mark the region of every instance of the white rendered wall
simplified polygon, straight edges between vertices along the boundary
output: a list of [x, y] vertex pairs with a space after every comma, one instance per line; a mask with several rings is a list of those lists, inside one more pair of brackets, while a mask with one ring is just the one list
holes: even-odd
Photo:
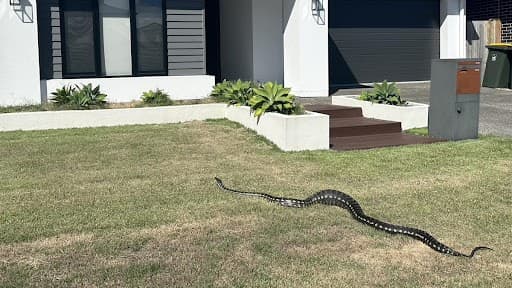
[[284, 81], [286, 86], [292, 88], [294, 93], [298, 96], [311, 97], [321, 97], [329, 95], [329, 70], [328, 47], [328, 0], [323, 1], [325, 10], [320, 17], [313, 16], [311, 9], [311, 0], [283, 0], [284, 6]]
[[101, 92], [107, 94], [107, 102], [129, 102], [135, 100], [139, 100], [144, 91], [160, 89], [168, 93], [171, 99], [175, 100], [200, 99], [209, 96], [215, 83], [215, 76], [200, 75], [198, 76], [165, 76], [143, 77], [98, 78], [66, 79], [60, 79], [44, 80], [42, 86], [46, 86], [46, 94], [49, 100], [52, 96], [51, 93], [65, 85], [78, 85], [92, 83], [93, 87], [100, 85]]
[[21, 5], [10, 6], [8, 0], [2, 0], [0, 3], [0, 106], [6, 106], [28, 104], [36, 104], [41, 102], [39, 62], [36, 0], [30, 0], [20, 1]]
[[466, 57], [466, 0], [441, 0], [441, 17], [440, 57], [441, 59], [460, 58]]

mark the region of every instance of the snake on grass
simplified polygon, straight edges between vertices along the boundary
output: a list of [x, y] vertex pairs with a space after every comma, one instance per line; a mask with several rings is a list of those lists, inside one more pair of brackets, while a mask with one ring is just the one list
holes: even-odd
[[392, 234], [401, 234], [415, 239], [420, 241], [437, 252], [453, 256], [472, 258], [478, 250], [493, 250], [489, 247], [481, 246], [474, 248], [470, 254], [464, 254], [453, 249], [442, 243], [428, 233], [419, 229], [391, 224], [379, 220], [366, 215], [358, 202], [349, 195], [337, 190], [323, 190], [303, 200], [297, 199], [273, 196], [265, 193], [250, 192], [246, 192], [228, 188], [224, 185], [221, 179], [215, 177], [217, 186], [224, 191], [234, 193], [243, 196], [256, 197], [265, 199], [272, 203], [275, 203], [285, 207], [299, 208], [303, 208], [311, 206], [315, 204], [321, 204], [331, 206], [336, 206], [348, 210], [354, 219], [364, 224]]

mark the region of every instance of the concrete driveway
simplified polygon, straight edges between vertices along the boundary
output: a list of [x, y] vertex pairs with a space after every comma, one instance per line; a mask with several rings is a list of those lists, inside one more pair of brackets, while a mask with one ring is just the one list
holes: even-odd
[[[487, 135], [512, 136], [512, 90], [502, 89], [498, 89], [482, 88], [481, 95], [480, 122], [480, 134]], [[405, 100], [428, 104], [430, 92], [430, 83], [402, 83], [398, 85], [401, 91], [401, 94]], [[351, 95], [360, 94], [363, 88], [356, 89], [341, 89], [332, 95]], [[317, 98], [317, 101], [325, 103], [330, 101], [330, 98]], [[312, 98], [300, 100], [301, 102], [308, 103], [315, 102]]]

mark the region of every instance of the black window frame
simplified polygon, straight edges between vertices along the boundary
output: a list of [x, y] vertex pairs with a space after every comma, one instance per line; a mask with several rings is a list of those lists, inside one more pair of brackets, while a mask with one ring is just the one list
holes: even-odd
[[101, 47], [99, 9], [99, 0], [89, 0], [93, 2], [93, 27], [94, 39], [95, 69], [95, 73], [68, 73], [66, 64], [66, 53], [67, 55], [64, 19], [64, 1], [74, 1], [72, 0], [59, 0], [60, 26], [62, 58], [63, 71], [62, 76], [63, 79], [90, 78], [114, 78], [133, 77], [156, 76], [168, 76], [168, 68], [167, 35], [167, 25], [166, 0], [161, 0], [162, 4], [162, 47], [163, 55], [162, 59], [163, 67], [163, 71], [158, 71], [140, 72], [138, 65], [138, 52], [137, 41], [136, 18], [135, 0], [129, 0], [130, 12], [130, 29], [131, 45], [132, 75], [123, 75], [107, 76], [102, 70]]

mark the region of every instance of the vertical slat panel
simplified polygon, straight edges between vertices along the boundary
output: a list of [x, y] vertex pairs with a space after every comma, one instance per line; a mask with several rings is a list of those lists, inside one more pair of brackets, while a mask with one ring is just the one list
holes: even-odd
[[51, 33], [52, 49], [52, 57], [53, 75], [52, 75], [54, 79], [61, 79], [63, 76], [63, 69], [62, 56], [61, 58], [62, 52], [61, 27], [60, 10], [59, 6], [51, 6], [50, 9], [51, 13], [50, 14], [51, 22], [50, 20], [52, 35]]
[[[202, 75], [206, 74], [205, 31], [205, 0], [167, 0], [167, 9], [166, 13], [167, 21], [167, 43], [168, 49], [173, 52], [169, 54], [168, 59], [169, 75]], [[193, 57], [182, 57], [185, 55], [193, 55]]]

